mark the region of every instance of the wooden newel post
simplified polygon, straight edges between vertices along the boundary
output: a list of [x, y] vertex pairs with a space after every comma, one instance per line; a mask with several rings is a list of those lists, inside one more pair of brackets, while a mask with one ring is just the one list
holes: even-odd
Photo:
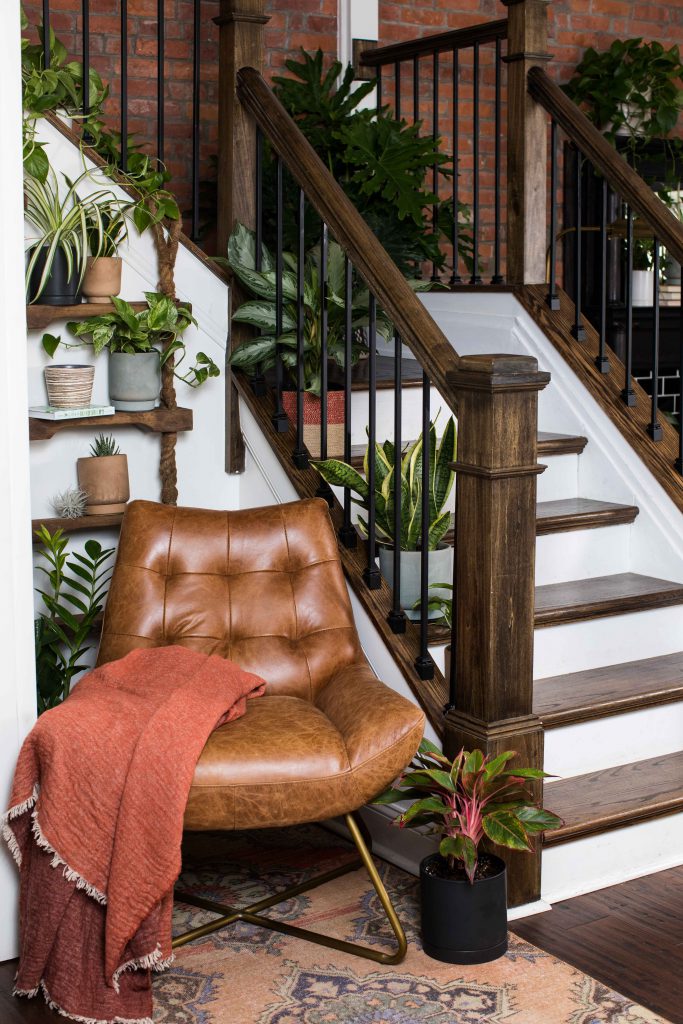
[[[458, 370], [448, 376], [457, 400], [459, 430], [457, 472], [457, 507], [455, 553], [455, 704], [447, 714], [444, 747], [451, 756], [462, 748], [478, 748], [494, 756], [507, 750], [518, 751], [517, 764], [543, 768], [543, 731], [532, 710], [533, 685], [534, 590], [537, 476], [544, 468], [537, 464], [537, 411], [539, 391], [547, 385], [549, 374], [538, 372], [536, 359], [524, 356], [492, 355], [463, 357]], [[540, 888], [540, 856], [512, 853], [508, 861], [510, 905], [518, 905], [538, 899]]]
[[527, 74], [532, 67], [544, 64], [552, 58], [548, 51], [547, 8], [550, 0], [501, 0], [508, 9], [508, 51], [505, 59], [508, 66], [508, 142], [507, 146], [508, 206], [507, 240], [508, 248], [508, 281], [512, 284], [540, 284], [546, 281], [547, 232], [546, 227], [547, 179], [548, 171], [547, 116], [542, 107], [529, 96], [527, 88]]
[[[252, 228], [255, 224], [255, 126], [253, 120], [242, 107], [236, 96], [237, 74], [241, 67], [250, 66], [262, 72], [264, 65], [264, 26], [270, 18], [264, 12], [265, 0], [221, 0], [219, 17], [215, 19], [219, 27], [219, 74], [217, 247], [219, 255], [225, 255], [229, 237], [237, 220]], [[225, 383], [226, 389], [226, 472], [238, 473], [244, 470], [244, 445], [240, 426], [238, 394], [226, 363]], [[229, 349], [241, 339], [239, 329], [231, 329]], [[230, 291], [231, 307], [239, 295], [238, 289], [232, 284]]]

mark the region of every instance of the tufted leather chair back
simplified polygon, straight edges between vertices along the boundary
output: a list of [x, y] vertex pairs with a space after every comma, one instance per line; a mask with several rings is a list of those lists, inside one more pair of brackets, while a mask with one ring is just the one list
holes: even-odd
[[363, 660], [326, 502], [317, 499], [229, 512], [167, 506], [145, 501], [133, 501], [126, 510], [105, 613], [98, 665], [121, 657], [134, 649], [176, 644], [228, 658], [266, 679], [269, 692], [312, 700], [336, 670]]

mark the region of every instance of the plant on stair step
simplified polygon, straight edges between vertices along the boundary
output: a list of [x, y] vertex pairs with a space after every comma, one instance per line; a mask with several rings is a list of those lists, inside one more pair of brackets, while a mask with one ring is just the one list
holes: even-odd
[[110, 577], [110, 562], [114, 548], [104, 549], [97, 540], [86, 540], [83, 553], [68, 551], [68, 539], [60, 528], [51, 534], [44, 524], [35, 533], [40, 542], [39, 555], [46, 563], [37, 566], [45, 581], [42, 587], [36, 587], [46, 609], [34, 622], [38, 714], [61, 703], [69, 694], [74, 675], [88, 667], [82, 660], [90, 649], [87, 641], [101, 612]]
[[112, 295], [114, 311], [67, 324], [67, 329], [84, 343], [92, 345], [96, 356], [105, 349], [109, 350], [109, 384], [110, 398], [115, 408], [124, 411], [141, 411], [153, 409], [158, 399], [160, 387], [160, 369], [172, 356], [175, 360], [174, 375], [192, 387], [198, 387], [210, 377], [217, 377], [220, 372], [213, 360], [203, 352], [197, 352], [196, 363], [184, 373], [179, 373], [179, 367], [186, 355], [186, 345], [182, 336], [190, 324], [198, 324], [188, 307], [176, 303], [162, 293], [144, 292], [148, 307], [138, 312], [127, 302]]
[[[400, 599], [406, 615], [413, 620], [420, 617], [414, 606], [419, 599], [422, 550], [424, 544], [428, 551], [430, 579], [449, 579], [452, 575], [452, 548], [443, 541], [451, 525], [451, 513], [447, 505], [453, 489], [455, 474], [452, 466], [456, 459], [457, 441], [455, 422], [452, 416], [447, 421], [441, 440], [437, 439], [435, 422], [429, 424], [429, 518], [425, 524], [422, 519], [422, 483], [423, 443], [422, 434], [401, 456], [401, 535], [397, 538], [394, 533], [394, 507], [396, 487], [394, 463], [395, 455], [393, 442], [387, 440], [374, 446], [375, 490], [374, 494], [376, 533], [379, 544], [380, 570], [389, 583], [393, 585], [393, 549], [397, 542], [402, 553], [400, 560]], [[317, 461], [313, 465], [330, 485], [350, 488], [355, 503], [367, 512], [371, 497], [367, 481], [370, 453], [368, 445], [364, 460], [364, 476], [346, 462], [335, 459]], [[367, 521], [359, 515], [358, 523], [363, 535], [368, 535]], [[439, 596], [430, 584], [429, 599]], [[430, 617], [438, 618], [440, 613], [430, 611]]]
[[484, 840], [507, 849], [531, 853], [535, 837], [562, 824], [561, 818], [540, 806], [529, 784], [547, 777], [543, 770], [508, 766], [516, 754], [508, 750], [496, 757], [486, 756], [480, 750], [460, 751], [452, 761], [431, 742], [423, 738], [416, 756], [396, 784], [375, 799], [374, 803], [387, 804], [410, 800], [412, 804], [394, 820], [399, 827], [424, 827], [439, 838], [439, 851], [422, 860], [420, 868], [423, 949], [428, 955], [443, 962], [472, 964], [491, 961], [505, 954], [507, 945], [506, 867], [501, 859], [480, 849]]

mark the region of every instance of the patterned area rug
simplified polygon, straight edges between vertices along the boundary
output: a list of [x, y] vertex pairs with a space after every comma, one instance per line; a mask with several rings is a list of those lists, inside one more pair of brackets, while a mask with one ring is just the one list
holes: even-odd
[[[420, 946], [417, 879], [386, 864], [382, 868], [383, 877], [409, 938], [409, 953], [401, 965], [387, 967], [240, 922], [178, 950], [174, 967], [154, 980], [155, 1020], [159, 1024], [508, 1024], [665, 1024], [664, 1019], [638, 1006], [589, 977], [510, 934], [509, 954], [494, 963], [469, 968], [444, 964], [426, 957]], [[251, 904], [298, 881], [330, 869], [349, 858], [350, 847], [318, 826], [224, 835], [207, 834], [191, 836], [184, 852], [185, 869], [179, 885], [191, 892], [235, 906]], [[343, 938], [387, 949], [390, 930], [364, 871], [356, 871], [266, 912], [270, 915]], [[176, 903], [173, 928], [178, 933], [212, 920], [214, 915]]]

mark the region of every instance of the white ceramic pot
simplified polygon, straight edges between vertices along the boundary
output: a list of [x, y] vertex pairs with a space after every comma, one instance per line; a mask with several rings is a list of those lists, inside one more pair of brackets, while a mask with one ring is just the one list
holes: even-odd
[[649, 307], [653, 306], [654, 294], [654, 270], [634, 270], [632, 273], [632, 303], [634, 307]]

